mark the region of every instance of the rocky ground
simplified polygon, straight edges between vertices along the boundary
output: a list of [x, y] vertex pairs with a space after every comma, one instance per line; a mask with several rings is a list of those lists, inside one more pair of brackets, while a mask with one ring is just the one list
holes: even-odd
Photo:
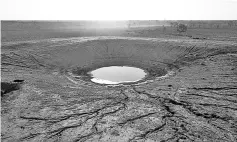
[[[159, 38], [113, 37], [104, 37], [70, 38], [38, 40], [19, 42], [2, 42], [1, 64], [1, 87], [2, 85], [1, 100], [1, 141], [11, 142], [16, 141], [50, 141], [73, 142], [79, 141], [124, 142], [171, 142], [175, 141], [182, 142], [194, 141], [199, 142], [237, 142], [237, 43], [234, 39], [229, 41], [217, 40], [201, 40], [184, 37], [166, 38]], [[171, 74], [162, 78], [154, 75], [148, 82], [136, 84], [115, 86], [103, 86], [74, 77], [69, 72], [76, 67], [86, 68], [98, 66], [105, 66], [112, 63], [121, 64], [131, 64], [149, 69], [155, 67], [164, 69]]]

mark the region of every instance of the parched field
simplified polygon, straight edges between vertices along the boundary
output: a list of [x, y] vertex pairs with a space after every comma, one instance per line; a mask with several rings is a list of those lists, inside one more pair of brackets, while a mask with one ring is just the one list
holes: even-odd
[[[237, 142], [237, 33], [229, 29], [190, 29], [184, 36], [173, 34], [173, 30], [168, 28], [164, 31], [157, 28], [133, 28], [122, 31], [102, 33], [98, 35], [73, 36], [69, 34], [60, 38], [61, 34], [46, 34], [44, 39], [35, 34], [35, 38], [29, 40], [28, 34], [19, 33], [25, 40], [20, 40], [18, 36], [8, 36], [11, 32], [4, 32], [1, 48], [1, 84], [2, 88], [1, 101], [1, 141], [7, 142], [18, 141], [77, 142], [75, 141], [112, 142], [187, 142], [191, 141], [200, 142]], [[109, 86], [96, 84], [89, 81], [86, 72], [96, 68], [111, 65], [129, 65], [143, 68], [149, 72], [149, 77], [142, 82], [126, 85]]]

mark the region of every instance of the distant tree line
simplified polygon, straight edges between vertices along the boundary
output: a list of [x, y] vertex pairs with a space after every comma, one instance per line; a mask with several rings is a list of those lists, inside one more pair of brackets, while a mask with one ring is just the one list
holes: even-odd
[[214, 22], [210, 21], [212, 22], [206, 21], [208, 22], [204, 21], [197, 21], [199, 22], [191, 21], [189, 22], [188, 25], [190, 28], [218, 28], [216, 29], [221, 28], [232, 28], [236, 27], [237, 29], [237, 21], [231, 20], [227, 21], [215, 21], [217, 22], [213, 21]]
[[177, 27], [180, 23], [184, 24], [189, 28], [218, 28], [216, 29], [221, 28], [237, 28], [237, 20], [228, 20], [226, 21], [170, 21], [169, 23], [171, 27]]
[[169, 26], [177, 28], [179, 24], [184, 24], [188, 29], [197, 28], [210, 28], [214, 29], [225, 28], [237, 28], [237, 20], [228, 20], [224, 21], [218, 20], [183, 20], [129, 20], [128, 22], [127, 20], [127, 25], [129, 28], [135, 26], [149, 25], [166, 26], [164, 27]]

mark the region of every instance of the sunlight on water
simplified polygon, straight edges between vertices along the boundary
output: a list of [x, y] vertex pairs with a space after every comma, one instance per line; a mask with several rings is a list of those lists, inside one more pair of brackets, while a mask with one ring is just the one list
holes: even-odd
[[105, 67], [97, 69], [91, 72], [90, 72], [93, 78], [92, 77], [91, 81], [102, 84], [114, 84], [125, 83], [134, 82], [138, 81], [142, 79], [146, 76], [146, 72], [143, 70], [139, 68], [124, 66], [111, 66], [109, 67]]

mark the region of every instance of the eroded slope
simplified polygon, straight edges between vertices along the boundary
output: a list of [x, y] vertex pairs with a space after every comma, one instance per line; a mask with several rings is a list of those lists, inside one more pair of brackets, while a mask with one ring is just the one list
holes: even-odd
[[[2, 81], [9, 82], [15, 79], [21, 79], [25, 80], [20, 89], [6, 94], [2, 99], [2, 141], [118, 141], [231, 141], [237, 141], [236, 127], [237, 111], [236, 103], [237, 81], [236, 67], [237, 61], [237, 42], [188, 40], [184, 39], [176, 40], [172, 39], [105, 37], [92, 37], [85, 38], [55, 39], [17, 43], [3, 43], [2, 50]], [[74, 79], [69, 73], [76, 68], [88, 70], [96, 67], [112, 65], [113, 64], [129, 64], [144, 68], [153, 73], [150, 82], [125, 86], [102, 86], [80, 79]], [[162, 70], [175, 72], [176, 73], [164, 79], [156, 79]]]

